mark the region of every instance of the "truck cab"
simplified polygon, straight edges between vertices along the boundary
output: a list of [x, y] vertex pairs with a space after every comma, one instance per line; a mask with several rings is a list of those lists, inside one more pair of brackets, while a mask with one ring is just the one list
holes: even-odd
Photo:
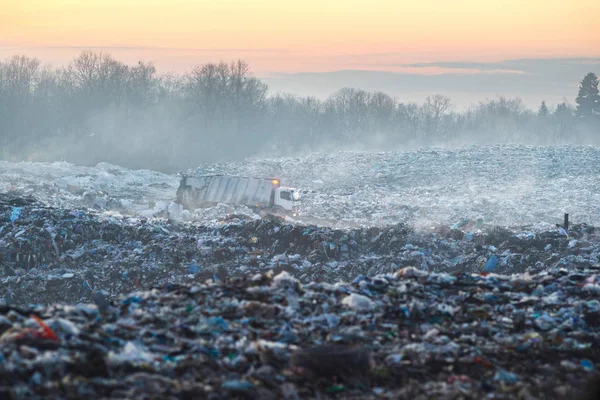
[[297, 189], [293, 188], [278, 187], [275, 192], [274, 201], [274, 206], [279, 207], [286, 211], [291, 213], [292, 216], [299, 216], [300, 212], [300, 194]]

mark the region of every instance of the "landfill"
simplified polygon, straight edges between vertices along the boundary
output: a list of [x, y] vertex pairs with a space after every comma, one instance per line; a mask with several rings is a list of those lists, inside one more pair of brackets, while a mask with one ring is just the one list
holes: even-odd
[[191, 222], [179, 222], [164, 218], [147, 219], [136, 217], [106, 215], [92, 210], [53, 208], [41, 204], [34, 199], [0, 195], [0, 303], [25, 305], [30, 303], [47, 304], [56, 302], [71, 303], [85, 301], [95, 289], [107, 290], [112, 296], [166, 284], [191, 283], [210, 279], [224, 280], [229, 277], [245, 277], [272, 270], [276, 273], [286, 271], [304, 283], [350, 281], [361, 275], [368, 277], [393, 272], [405, 267], [415, 267], [426, 272], [500, 273], [534, 273], [598, 265], [600, 257], [599, 232], [592, 226], [583, 223], [571, 226], [568, 233], [560, 227], [538, 232], [511, 230], [498, 227], [477, 227], [477, 221], [462, 221], [458, 227], [438, 226], [430, 231], [421, 231], [402, 224], [385, 227], [341, 229], [293, 224], [279, 218], [254, 218], [233, 214], [221, 218], [218, 224], [206, 226]]
[[279, 218], [253, 219], [232, 215], [215, 228], [164, 219], [147, 220], [107, 215], [90, 211], [47, 207], [34, 199], [0, 195], [1, 284], [0, 289], [0, 393], [2, 398], [199, 398], [546, 398], [571, 397], [598, 373], [600, 358], [600, 278], [598, 230], [584, 224], [534, 233], [495, 228], [477, 229], [476, 221], [465, 222], [461, 228], [442, 226], [431, 232], [418, 232], [406, 226], [346, 230], [289, 224]]
[[[0, 398], [29, 399], [60, 398], [149, 399], [241, 398], [246, 399], [364, 398], [449, 399], [582, 399], [591, 382], [600, 382], [600, 226], [599, 178], [592, 165], [600, 153], [592, 148], [493, 147], [380, 154], [347, 153], [280, 160], [251, 161], [200, 167], [197, 172], [280, 177], [305, 190], [304, 209], [314, 220], [258, 216], [242, 206], [223, 205], [201, 210], [183, 210], [172, 202], [178, 177], [147, 171], [131, 171], [106, 164], [87, 169], [64, 163], [0, 163], [0, 273]], [[509, 169], [496, 167], [499, 161], [529, 170], [537, 166], [537, 178], [511, 186]], [[457, 191], [437, 179], [426, 161], [441, 158], [450, 182], [468, 190]], [[308, 170], [310, 163], [330, 167], [328, 176]], [[562, 223], [565, 212], [571, 212], [570, 225]], [[373, 161], [380, 162], [374, 171], [364, 172]], [[550, 177], [550, 165], [564, 165]], [[332, 218], [336, 223], [311, 223]], [[421, 173], [408, 160], [421, 165]]]
[[[305, 216], [327, 221], [334, 227], [356, 227], [386, 226], [403, 223], [420, 228], [429, 228], [437, 223], [451, 226], [465, 219], [474, 220], [481, 219], [487, 224], [495, 226], [529, 225], [536, 231], [561, 222], [563, 213], [577, 215], [577, 222], [600, 226], [600, 177], [597, 167], [600, 163], [600, 149], [592, 146], [473, 146], [458, 148], [435, 148], [401, 152], [339, 152], [327, 154], [318, 153], [292, 157], [260, 157], [234, 162], [215, 164], [200, 164], [197, 169], [181, 172], [188, 174], [275, 177], [281, 180], [282, 185], [296, 187], [302, 195], [302, 216], [296, 222], [312, 223]], [[0, 161], [0, 193], [14, 193], [20, 196], [33, 195], [46, 205], [67, 208], [87, 208], [124, 214], [149, 217], [165, 215], [172, 201], [179, 182], [179, 176], [144, 170], [130, 170], [105, 163], [92, 167], [83, 167], [63, 162], [45, 163]], [[182, 216], [203, 224], [208, 224], [229, 213], [251, 214], [242, 207], [223, 207], [219, 209]]]
[[538, 274], [490, 275], [431, 273], [407, 266], [394, 273], [358, 278], [350, 283], [301, 283], [287, 272], [258, 274], [221, 281], [208, 280], [181, 285], [171, 284], [106, 300], [72, 305], [0, 306], [0, 397], [5, 398], [93, 398], [118, 399], [241, 398], [266, 399], [335, 398], [477, 399], [486, 398], [553, 399], [580, 396], [590, 380], [598, 377], [600, 354], [600, 276], [598, 268], [555, 269]]

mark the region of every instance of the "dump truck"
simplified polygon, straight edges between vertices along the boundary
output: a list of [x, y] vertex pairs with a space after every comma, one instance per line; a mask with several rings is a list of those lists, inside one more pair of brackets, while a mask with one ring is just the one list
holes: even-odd
[[213, 175], [211, 176], [181, 176], [180, 186], [177, 191], [177, 201], [185, 209], [191, 210], [214, 206], [220, 203], [227, 204], [237, 204], [247, 206], [262, 215], [266, 214], [296, 216], [300, 216], [300, 194], [298, 190], [288, 187], [282, 187], [280, 179], [276, 178], [259, 178]]

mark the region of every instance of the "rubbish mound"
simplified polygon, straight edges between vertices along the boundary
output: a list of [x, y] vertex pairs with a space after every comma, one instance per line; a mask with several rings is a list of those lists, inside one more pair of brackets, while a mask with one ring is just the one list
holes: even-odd
[[231, 214], [220, 219], [218, 224], [209, 226], [176, 222], [163, 218], [148, 219], [108, 215], [88, 210], [51, 208], [38, 203], [32, 198], [23, 198], [0, 195], [0, 304], [45, 304], [90, 301], [93, 290], [105, 290], [111, 297], [166, 284], [203, 282], [207, 279], [224, 280], [231, 277], [250, 276], [272, 270], [276, 273], [285, 271], [305, 283], [351, 281], [360, 276], [371, 277], [411, 266], [427, 272], [498, 273], [533, 273], [573, 269], [599, 264], [600, 244], [597, 228], [583, 224], [573, 225], [567, 232], [560, 227], [538, 232], [491, 227], [477, 228], [475, 221], [465, 222], [455, 227], [439, 226], [430, 231], [417, 231], [406, 225], [350, 229], [346, 230], [291, 224], [278, 218], [255, 219], [242, 214]]
[[[359, 398], [453, 399], [458, 398], [536, 399], [577, 398], [589, 380], [600, 378], [600, 273], [592, 267], [511, 276], [432, 273], [408, 267], [393, 273], [358, 279], [348, 284], [311, 283], [303, 285], [285, 271], [275, 277], [272, 273], [187, 285], [170, 284], [95, 304], [0, 307], [0, 398], [50, 398], [159, 399], [171, 398], [244, 399]], [[355, 309], [348, 297], [367, 299], [373, 306]]]
[[53, 208], [28, 197], [0, 194], [0, 398], [253, 398], [260, 399], [339, 398], [567, 398], [581, 395], [589, 380], [600, 379], [600, 243], [597, 228], [585, 224], [541, 230], [489, 227], [468, 219], [452, 226], [439, 225], [427, 232], [402, 224], [380, 228], [337, 229], [293, 224], [278, 218], [258, 219], [235, 211], [206, 226], [160, 218], [127, 217], [87, 209]]
[[491, 225], [503, 226], [517, 224], [547, 226], [561, 221], [563, 213], [568, 212], [579, 216], [579, 221], [598, 226], [600, 222], [600, 209], [599, 205], [600, 181], [597, 166], [600, 162], [600, 149], [592, 146], [539, 146], [491, 145], [454, 148], [425, 148], [412, 151], [380, 152], [345, 151], [332, 153], [314, 153], [297, 157], [259, 157], [237, 162], [214, 164], [203, 164], [188, 173], [254, 176], [275, 176], [301, 190], [303, 212], [316, 218], [348, 220], [367, 225], [393, 225], [399, 223], [408, 223], [425, 227], [439, 223], [451, 226], [464, 218], [474, 220], [482, 218]]
[[[600, 149], [590, 146], [523, 146], [496, 145], [492, 146], [473, 146], [451, 149], [432, 148], [398, 152], [355, 152], [317, 153], [296, 157], [274, 158], [254, 158], [241, 161], [217, 164], [204, 164], [188, 173], [203, 175], [219, 174], [236, 176], [279, 177], [283, 185], [296, 187], [302, 193], [300, 222], [321, 224], [310, 219], [342, 222], [346, 225], [377, 226], [395, 225], [401, 223], [427, 228], [437, 223], [451, 226], [465, 218], [471, 220], [483, 219], [487, 224], [496, 226], [533, 225], [536, 230], [561, 222], [563, 213], [577, 215], [578, 222], [600, 227], [600, 177], [597, 167], [600, 163]], [[0, 161], [0, 192], [10, 192], [20, 196], [33, 195], [46, 205], [62, 208], [86, 208], [128, 215], [159, 217], [168, 211], [179, 184], [179, 177], [146, 170], [130, 170], [103, 162], [94, 167], [84, 167], [62, 162], [44, 163]], [[195, 215], [183, 215], [206, 225], [224, 215], [217, 209]]]

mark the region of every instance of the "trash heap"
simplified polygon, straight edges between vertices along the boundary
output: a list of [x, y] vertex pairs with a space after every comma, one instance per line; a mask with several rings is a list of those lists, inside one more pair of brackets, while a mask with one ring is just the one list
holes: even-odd
[[488, 275], [432, 273], [409, 267], [371, 278], [360, 277], [348, 284], [311, 283], [302, 284], [285, 271], [273, 277], [273, 272], [219, 282], [169, 285], [108, 300], [100, 293], [94, 297], [95, 304], [0, 307], [0, 398], [209, 399], [391, 398], [422, 399], [492, 398], [499, 399], [534, 399], [578, 398], [588, 381], [600, 376], [600, 275], [597, 267], [586, 266], [534, 274]]
[[361, 275], [369, 277], [411, 266], [427, 272], [500, 273], [549, 272], [599, 265], [600, 243], [596, 228], [582, 224], [571, 227], [568, 232], [560, 228], [537, 232], [531, 231], [477, 226], [477, 221], [464, 221], [452, 227], [439, 226], [429, 231], [418, 231], [404, 225], [346, 230], [291, 224], [276, 218], [255, 219], [242, 215], [231, 214], [220, 219], [218, 224], [203, 227], [193, 223], [179, 223], [166, 219], [144, 219], [109, 215], [88, 210], [51, 208], [40, 204], [35, 199], [0, 195], [0, 304], [51, 304], [56, 302], [72, 304], [90, 300], [93, 290], [103, 290], [114, 296], [166, 284], [203, 282], [207, 279], [222, 280], [233, 277], [250, 276], [272, 270], [276, 273], [286, 271], [304, 283], [350, 281]]
[[129, 213], [153, 208], [159, 203], [167, 203], [172, 200], [179, 182], [176, 176], [148, 170], [132, 170], [106, 163], [100, 163], [93, 167], [83, 167], [64, 162], [41, 163], [31, 162], [12, 163], [0, 160], [0, 193], [11, 193], [21, 196], [33, 195], [45, 204], [61, 208], [85, 207], [98, 210], [111, 210], [122, 213]]
[[[309, 220], [343, 221], [344, 225], [385, 226], [403, 223], [424, 229], [436, 223], [452, 226], [465, 218], [472, 220], [483, 218], [486, 224], [495, 226], [532, 225], [538, 230], [562, 222], [562, 215], [567, 212], [577, 216], [577, 222], [600, 226], [600, 177], [597, 167], [600, 163], [600, 148], [589, 146], [529, 146], [496, 145], [492, 146], [467, 146], [459, 148], [434, 148], [395, 152], [334, 152], [306, 154], [301, 157], [257, 158], [217, 164], [203, 164], [188, 173], [203, 175], [221, 174], [235, 176], [278, 177], [283, 185], [296, 187], [301, 193], [302, 213], [300, 219], [307, 223], [326, 224]], [[46, 205], [62, 208], [87, 208], [133, 215], [158, 216], [167, 211], [179, 185], [179, 176], [144, 170], [132, 170], [104, 163], [91, 167], [83, 167], [63, 162], [45, 163], [25, 162], [13, 163], [0, 160], [0, 193], [11, 192], [21, 196], [33, 195]], [[216, 217], [211, 213], [191, 216], [205, 226]]]
[[451, 226], [464, 218], [473, 219], [482, 218], [491, 225], [535, 225], [539, 228], [562, 221], [562, 213], [569, 212], [578, 216], [578, 221], [600, 226], [600, 177], [597, 166], [600, 162], [600, 148], [591, 146], [545, 146], [491, 145], [487, 146], [466, 146], [458, 148], [423, 148], [412, 151], [380, 152], [346, 151], [308, 154], [300, 157], [259, 158], [218, 164], [206, 163], [188, 172], [194, 174], [216, 174], [250, 176], [277, 176], [283, 182], [299, 189], [303, 197], [302, 206], [306, 215], [320, 218], [346, 220], [368, 225], [386, 225], [404, 223], [426, 227], [439, 223]]

